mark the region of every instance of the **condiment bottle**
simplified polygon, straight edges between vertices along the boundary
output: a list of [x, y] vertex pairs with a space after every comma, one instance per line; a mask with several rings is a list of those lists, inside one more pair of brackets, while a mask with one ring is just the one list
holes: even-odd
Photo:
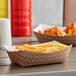
[[15, 36], [31, 36], [32, 34], [32, 18], [31, 20], [32, 14], [32, 0], [11, 0], [11, 22], [12, 26], [11, 24], [12, 28], [11, 26], [12, 30], [12, 35]]

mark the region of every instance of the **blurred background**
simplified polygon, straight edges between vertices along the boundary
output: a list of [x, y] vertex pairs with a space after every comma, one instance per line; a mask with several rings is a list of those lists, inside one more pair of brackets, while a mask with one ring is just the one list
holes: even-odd
[[49, 25], [53, 24], [56, 24], [63, 25], [63, 10], [64, 4], [64, 0], [33, 0], [33, 17], [32, 15], [33, 19], [33, 25], [38, 25], [42, 23], [43, 24], [51, 24]]
[[[75, 21], [76, 21], [76, 8], [75, 10], [76, 4], [76, 0], [32, 0], [32, 27], [34, 28], [40, 24], [46, 24], [53, 25], [51, 24], [59, 25], [63, 26], [61, 25], [67, 25], [67, 24], [72, 22]], [[10, 0], [0, 0], [1, 1], [0, 4], [0, 19], [3, 18], [10, 18], [10, 9], [9, 11], [10, 7], [10, 3], [9, 5], [10, 1]], [[29, 40], [32, 40], [30, 38], [25, 36], [26, 37], [14, 37], [12, 38], [13, 44], [22, 44]], [[11, 0], [13, 1], [14, 1], [16, 0]], [[32, 39], [35, 40], [35, 38]]]
[[72, 22], [75, 21], [76, 21], [76, 7], [75, 9], [76, 5], [76, 0], [33, 0], [33, 24], [45, 23], [50, 24], [61, 24], [61, 26], [64, 22], [64, 25], [68, 25], [67, 24]]

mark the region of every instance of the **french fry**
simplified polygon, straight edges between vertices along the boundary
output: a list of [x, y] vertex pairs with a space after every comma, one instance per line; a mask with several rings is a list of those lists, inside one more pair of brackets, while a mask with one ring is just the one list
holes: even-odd
[[37, 52], [41, 52], [45, 50], [44, 48], [32, 46], [33, 45], [24, 44], [26, 45], [16, 46], [16, 50], [17, 49], [24, 51], [26, 50], [27, 51]]
[[[51, 36], [69, 36], [76, 35], [76, 23], [74, 22], [66, 26], [66, 28], [62, 30], [63, 29], [61, 29], [57, 26], [55, 26], [46, 30], [44, 30], [43, 34]], [[42, 35], [42, 33], [39, 29], [39, 33], [41, 33]]]
[[73, 36], [71, 35], [76, 35], [76, 23], [72, 23], [70, 24], [66, 27], [65, 32], [68, 34], [66, 35]]
[[40, 53], [50, 53], [59, 51], [67, 47], [66, 45], [62, 44], [49, 43], [45, 44], [40, 44], [35, 46], [33, 45], [23, 44], [25, 45], [16, 46], [16, 50], [19, 51], [30, 51]]

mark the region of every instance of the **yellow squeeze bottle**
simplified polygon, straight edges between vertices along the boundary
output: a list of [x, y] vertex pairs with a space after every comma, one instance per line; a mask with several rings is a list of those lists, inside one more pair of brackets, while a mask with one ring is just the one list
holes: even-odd
[[8, 18], [8, 0], [0, 0], [0, 18]]

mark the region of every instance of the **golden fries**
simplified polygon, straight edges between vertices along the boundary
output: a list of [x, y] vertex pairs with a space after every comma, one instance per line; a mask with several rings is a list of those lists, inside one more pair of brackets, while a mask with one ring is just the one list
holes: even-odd
[[26, 44], [24, 45], [16, 46], [16, 50], [17, 49], [24, 51], [29, 51], [42, 53], [47, 53], [56, 52], [62, 50], [67, 47], [66, 45], [62, 44], [49, 43], [45, 44], [42, 44], [34, 46], [35, 45], [30, 45]]
[[73, 36], [71, 35], [76, 35], [76, 23], [72, 23], [66, 26], [68, 27], [64, 30], [67, 34], [68, 35]]
[[37, 33], [39, 33], [52, 36], [65, 36], [66, 34], [64, 31], [60, 30], [61, 29], [57, 26], [50, 28], [44, 31], [44, 33], [41, 33], [39, 29], [39, 32]]
[[27, 51], [40, 52], [44, 51], [44, 48], [39, 47], [41, 48], [39, 48], [31, 45], [25, 44], [26, 45], [16, 46], [16, 50], [17, 49], [24, 51], [26, 50]]
[[48, 29], [47, 29], [42, 33], [40, 29], [39, 32], [37, 33], [39, 33], [51, 36], [69, 36], [76, 35], [76, 23], [72, 23], [68, 25], [67, 25], [65, 29], [61, 30], [63, 29], [61, 29], [57, 26], [52, 27]]

